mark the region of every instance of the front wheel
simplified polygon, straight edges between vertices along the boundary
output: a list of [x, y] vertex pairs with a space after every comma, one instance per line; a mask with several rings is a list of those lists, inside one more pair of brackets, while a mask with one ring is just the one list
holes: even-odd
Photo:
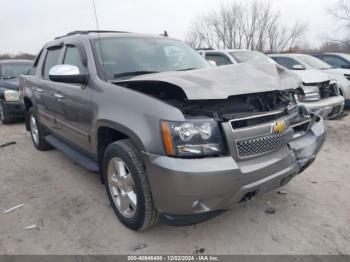
[[108, 146], [105, 152], [103, 162], [103, 172], [106, 190], [113, 209], [118, 218], [124, 225], [133, 230], [144, 230], [158, 223], [158, 213], [154, 206], [150, 187], [144, 168], [141, 155], [138, 150], [129, 139], [125, 139], [113, 143]]
[[11, 121], [9, 120], [11, 120], [8, 115], [6, 111], [4, 111], [2, 103], [0, 101], [0, 122], [5, 125], [9, 124]]

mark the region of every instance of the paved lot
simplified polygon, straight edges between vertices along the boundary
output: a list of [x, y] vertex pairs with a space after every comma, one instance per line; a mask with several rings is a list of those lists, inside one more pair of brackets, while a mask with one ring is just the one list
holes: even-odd
[[[205, 254], [350, 254], [350, 116], [339, 120], [328, 122], [328, 134], [327, 141], [314, 165], [282, 189], [288, 193], [283, 196], [275, 191], [241, 206], [237, 207], [214, 219], [198, 225], [187, 227], [173, 227], [162, 225], [142, 233], [132, 232], [121, 225], [110, 208], [104, 188], [100, 183], [97, 175], [86, 171], [56, 150], [52, 150], [44, 153], [34, 150], [29, 136], [21, 123], [8, 126], [0, 125], [0, 144], [15, 140], [18, 144], [0, 148], [0, 254], [162, 254], [176, 253], [181, 254], [191, 254], [202, 248]], [[2, 211], [24, 202], [24, 206], [8, 214], [3, 214]], [[276, 214], [268, 214], [264, 212], [270, 205], [277, 209]], [[24, 230], [25, 226], [36, 224], [38, 229]]]

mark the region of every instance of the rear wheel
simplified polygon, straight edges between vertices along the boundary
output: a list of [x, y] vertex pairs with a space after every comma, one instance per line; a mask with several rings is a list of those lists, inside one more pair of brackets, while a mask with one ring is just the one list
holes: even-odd
[[129, 139], [126, 139], [110, 144], [107, 148], [104, 155], [103, 166], [103, 172], [106, 190], [113, 209], [118, 218], [124, 225], [133, 230], [144, 230], [158, 223], [158, 213], [154, 206], [148, 180], [144, 168], [141, 155], [137, 148], [132, 143]]
[[0, 101], [0, 119], [1, 123], [3, 123], [5, 125], [10, 123], [11, 122], [9, 117], [6, 111], [4, 111], [2, 103]]
[[41, 125], [37, 118], [33, 107], [29, 111], [28, 119], [31, 136], [35, 148], [41, 151], [44, 151], [51, 148], [52, 147], [45, 139], [45, 133], [44, 129]]

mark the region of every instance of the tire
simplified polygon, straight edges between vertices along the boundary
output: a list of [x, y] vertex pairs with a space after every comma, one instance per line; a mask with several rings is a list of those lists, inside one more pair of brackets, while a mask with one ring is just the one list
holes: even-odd
[[11, 121], [11, 120], [8, 115], [7, 112], [6, 113], [3, 109], [3, 106], [1, 102], [0, 103], [0, 122], [5, 125], [6, 125], [12, 122]]
[[[127, 227], [137, 231], [144, 230], [157, 224], [159, 219], [158, 217], [158, 213], [153, 203], [150, 186], [145, 171], [141, 155], [139, 151], [128, 138], [113, 143], [108, 146], [105, 152], [103, 160], [103, 173], [106, 191], [112, 207], [119, 220]], [[117, 166], [124, 166], [124, 167], [118, 170]]]
[[34, 108], [30, 108], [29, 112], [28, 113], [29, 129], [31, 136], [33, 144], [37, 150], [41, 151], [45, 151], [51, 148], [53, 148], [52, 147], [44, 138], [46, 134], [44, 129], [38, 120], [36, 116], [36, 114]]

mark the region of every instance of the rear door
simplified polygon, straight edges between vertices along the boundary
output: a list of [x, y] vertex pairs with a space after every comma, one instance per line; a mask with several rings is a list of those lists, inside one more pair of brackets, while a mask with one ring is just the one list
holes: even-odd
[[[60, 130], [60, 135], [68, 142], [77, 147], [81, 150], [87, 153], [91, 152], [90, 137], [91, 125], [93, 117], [93, 105], [91, 101], [91, 95], [92, 97], [91, 89], [86, 85], [70, 83], [56, 83], [57, 87], [57, 93], [59, 104], [59, 109], [56, 115], [57, 126]], [[70, 43], [65, 45], [63, 53], [62, 64], [67, 64], [77, 66], [79, 69], [80, 73], [88, 74], [86, 55], [83, 45]]]
[[55, 131], [56, 127], [55, 118], [57, 113], [58, 107], [57, 99], [55, 96], [56, 91], [55, 87], [55, 83], [49, 80], [49, 70], [54, 66], [60, 63], [60, 59], [62, 54], [63, 46], [53, 46], [44, 50], [43, 56], [44, 58], [41, 69], [37, 74], [39, 80], [32, 88], [35, 97], [38, 115], [40, 122], [50, 129]]

